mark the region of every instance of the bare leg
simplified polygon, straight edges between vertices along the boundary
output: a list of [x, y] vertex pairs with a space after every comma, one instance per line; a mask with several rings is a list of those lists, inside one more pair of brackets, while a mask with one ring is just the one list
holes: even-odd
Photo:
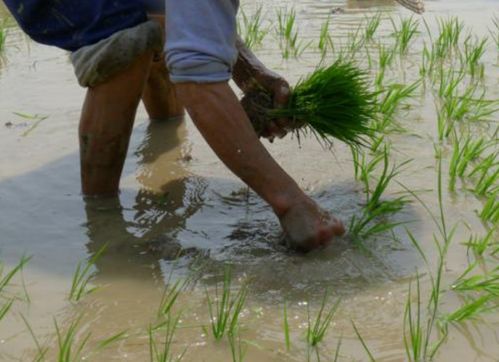
[[260, 142], [236, 96], [227, 83], [196, 84], [192, 83], [181, 83], [176, 86], [179, 97], [207, 142], [225, 164], [238, 176], [270, 204], [278, 217], [292, 247], [304, 250], [309, 250], [329, 242], [333, 237], [344, 233], [344, 228], [341, 222], [325, 213], [300, 189], [296, 183], [275, 161]]
[[163, 55], [157, 55], [153, 61], [148, 79], [146, 83], [142, 97], [142, 99], [148, 114], [151, 120], [157, 121], [180, 117], [184, 115], [184, 109], [177, 97], [174, 86], [170, 81]]
[[[165, 120], [180, 117], [184, 115], [184, 109], [177, 97], [174, 86], [170, 81], [168, 71], [166, 67], [164, 56], [161, 54], [155, 54], [151, 67], [149, 76], [145, 86], [142, 98], [144, 104], [147, 112], [151, 120]], [[165, 19], [164, 15], [150, 14], [150, 19], [155, 20], [164, 28]]]
[[142, 56], [128, 69], [117, 75], [105, 83], [88, 89], [81, 116], [79, 130], [81, 167], [82, 191], [86, 196], [113, 196], [118, 193], [121, 174], [125, 160], [134, 120], [148, 74], [152, 58], [152, 53], [147, 53]]

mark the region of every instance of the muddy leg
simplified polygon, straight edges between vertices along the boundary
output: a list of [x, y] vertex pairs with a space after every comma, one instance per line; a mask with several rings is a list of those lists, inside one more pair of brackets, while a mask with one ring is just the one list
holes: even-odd
[[115, 76], [107, 82], [92, 88], [88, 89], [81, 116], [79, 130], [81, 167], [82, 192], [88, 196], [113, 196], [117, 194], [119, 189], [119, 182], [125, 159], [136, 113], [144, 88], [152, 59], [152, 52], [143, 55], [125, 71]]
[[[168, 72], [163, 55], [158, 53], [154, 57], [149, 75], [142, 97], [142, 99], [150, 119], [156, 121], [180, 117], [184, 115], [184, 109], [177, 97], [174, 86], [170, 81]], [[164, 29], [165, 19], [164, 15], [158, 14], [150, 14], [149, 18], [159, 23]]]
[[177, 97], [175, 89], [172, 83], [170, 81], [163, 55], [156, 54], [153, 60], [150, 72], [142, 97], [142, 99], [148, 114], [151, 120], [158, 121], [184, 116], [184, 109]]

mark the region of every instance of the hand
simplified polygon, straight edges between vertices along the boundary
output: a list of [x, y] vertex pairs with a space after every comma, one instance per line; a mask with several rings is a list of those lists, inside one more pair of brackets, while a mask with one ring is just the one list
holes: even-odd
[[[290, 87], [287, 81], [278, 74], [267, 69], [258, 72], [260, 73], [255, 77], [259, 85], [273, 95], [274, 107], [277, 108], [287, 107], [291, 93]], [[291, 123], [293, 122], [289, 119], [285, 118], [281, 118], [269, 123], [260, 136], [268, 138], [272, 143], [275, 137], [282, 138], [287, 135], [288, 132], [292, 130]]]

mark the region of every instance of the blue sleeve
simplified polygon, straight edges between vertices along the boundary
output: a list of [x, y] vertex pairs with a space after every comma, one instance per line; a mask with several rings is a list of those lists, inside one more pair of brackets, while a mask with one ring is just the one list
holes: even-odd
[[237, 59], [236, 38], [237, 34], [236, 17], [240, 0], [166, 0], [166, 43], [165, 48], [167, 64], [172, 82], [176, 83], [185, 82], [205, 83], [226, 81], [231, 78], [232, 69]]
[[147, 20], [146, 10], [141, 0], [34, 0], [3, 0], [20, 26], [33, 40], [44, 44], [56, 46], [68, 50], [73, 51], [87, 45], [93, 44], [108, 37], [118, 31], [133, 27]]

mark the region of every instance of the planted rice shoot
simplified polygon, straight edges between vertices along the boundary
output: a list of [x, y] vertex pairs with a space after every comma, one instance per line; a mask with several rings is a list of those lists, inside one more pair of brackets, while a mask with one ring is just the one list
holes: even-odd
[[308, 344], [313, 347], [317, 346], [324, 338], [329, 328], [337, 310], [340, 304], [340, 300], [336, 301], [333, 306], [326, 310], [326, 305], [330, 294], [326, 291], [323, 298], [319, 311], [313, 321], [310, 312], [310, 308], [308, 303], [307, 305], [308, 317], [307, 340]]
[[232, 361], [235, 362], [243, 362], [245, 358], [247, 350], [246, 346], [241, 339], [239, 333], [233, 333], [235, 334], [230, 333], [228, 336], [231, 352]]
[[78, 327], [81, 320], [81, 317], [73, 321], [72, 321], [66, 331], [62, 331], [54, 318], [54, 322], [57, 336], [58, 349], [57, 360], [59, 362], [71, 362], [75, 361], [80, 360], [84, 357], [82, 354], [89, 341], [91, 335], [90, 332], [84, 335], [80, 342], [78, 339]]
[[289, 352], [291, 348], [290, 328], [289, 324], [288, 315], [287, 303], [285, 301], [284, 305], [283, 314], [283, 325], [284, 335], [286, 350]]
[[97, 262], [100, 258], [106, 249], [106, 244], [93, 255], [93, 256], [88, 259], [84, 261], [79, 262], [73, 276], [71, 289], [69, 293], [69, 300], [75, 302], [80, 301], [83, 297], [96, 291], [99, 287], [89, 287], [89, 282], [96, 276], [96, 272], [92, 270]]
[[381, 89], [385, 77], [386, 69], [391, 66], [394, 58], [394, 50], [387, 47], [382, 43], [379, 47], [378, 60], [379, 58], [379, 68], [378, 73], [375, 80], [375, 84], [377, 89]]
[[299, 32], [296, 21], [296, 12], [294, 8], [289, 9], [286, 8], [277, 10], [277, 24], [276, 33], [279, 39], [279, 44], [281, 49], [282, 57], [287, 60], [290, 56], [299, 57], [307, 49], [310, 43], [306, 44], [301, 40], [299, 38]]
[[[389, 155], [388, 149], [385, 147], [384, 152], [376, 157], [371, 161], [360, 166], [360, 179], [364, 183], [366, 198], [366, 204], [360, 216], [354, 216], [351, 220], [349, 226], [349, 233], [354, 240], [366, 239], [371, 236], [389, 231], [398, 226], [403, 224], [403, 222], [389, 222], [384, 219], [399, 212], [409, 201], [405, 194], [394, 199], [384, 200], [382, 198], [388, 187], [409, 161], [404, 162], [399, 165], [390, 166]], [[381, 175], [375, 181], [373, 188], [370, 174], [380, 162], [383, 162], [383, 167]]]
[[375, 362], [376, 360], [373, 355], [364, 339], [360, 333], [357, 327], [353, 321], [352, 320], [352, 324], [354, 331], [362, 345], [369, 358], [369, 361], [371, 362]]
[[211, 298], [207, 290], [206, 294], [210, 319], [211, 325], [211, 330], [214, 337], [217, 341], [222, 339], [227, 334], [233, 334], [237, 331], [240, 314], [244, 306], [248, 292], [247, 288], [244, 284], [234, 296], [232, 289], [232, 275], [229, 267], [225, 267], [222, 290], [220, 294], [218, 283], [215, 288], [215, 296]]
[[379, 12], [374, 15], [375, 16], [369, 17], [371, 18], [366, 17], [366, 24], [364, 30], [364, 39], [369, 42], [373, 40], [374, 36], [378, 29], [381, 23], [381, 18], [382, 14]]
[[259, 5], [253, 14], [249, 15], [245, 12], [244, 8], [240, 8], [240, 20], [238, 23], [238, 33], [243, 40], [246, 46], [250, 49], [256, 48], [262, 45], [264, 39], [269, 32], [269, 28], [263, 26], [263, 6]]
[[469, 275], [476, 267], [479, 264], [476, 262], [470, 265], [456, 280], [451, 287], [453, 291], [460, 292], [466, 292], [487, 294], [492, 296], [499, 297], [499, 267], [497, 267], [493, 270], [488, 272], [485, 274], [478, 274], [470, 276]]
[[405, 55], [409, 48], [410, 43], [419, 32], [419, 21], [415, 20], [411, 17], [406, 19], [402, 19], [400, 23], [400, 27], [391, 19], [394, 30], [394, 35], [396, 39], [396, 47], [401, 55]]
[[485, 196], [491, 194], [495, 194], [499, 192], [499, 159], [498, 161], [499, 152], [491, 154], [481, 160], [476, 165], [469, 175], [470, 177], [474, 177], [476, 181], [473, 190], [475, 194], [481, 196]]
[[482, 221], [491, 223], [493, 225], [497, 225], [499, 222], [499, 192], [489, 194], [487, 198], [483, 208], [479, 215]]
[[381, 115], [381, 117], [376, 118], [374, 123], [376, 132], [387, 133], [400, 131], [403, 129], [394, 122], [394, 115], [402, 108], [408, 108], [410, 107], [407, 101], [414, 97], [421, 83], [419, 80], [411, 84], [407, 85], [395, 84], [391, 85], [380, 95], [381, 99], [378, 102], [378, 111]]
[[453, 147], [453, 151], [449, 167], [449, 189], [454, 192], [457, 178], [465, 176], [467, 170], [473, 161], [475, 161], [481, 157], [484, 151], [486, 151], [492, 144], [481, 137], [475, 140], [469, 135], [468, 135], [459, 139], [456, 135]]
[[[159, 329], [151, 327], [148, 328], [149, 344], [149, 353], [151, 362], [177, 362], [182, 360], [186, 352], [186, 349], [179, 355], [175, 356], [173, 350], [173, 339], [179, 323], [180, 316], [173, 317], [169, 314], [164, 324]], [[160, 333], [161, 332], [159, 339], [156, 335]]]
[[326, 56], [329, 51], [334, 51], [334, 45], [330, 32], [330, 17], [328, 17], [325, 22], [321, 25], [321, 29], [319, 39], [318, 47], [321, 53], [322, 59]]
[[455, 323], [467, 321], [476, 319], [482, 314], [495, 310], [499, 307], [499, 304], [495, 303], [491, 303], [495, 297], [491, 295], [485, 295], [477, 298], [470, 298], [460, 307], [454, 311], [443, 316], [442, 315], [442, 320], [444, 328], [446, 328], [448, 323]]
[[167, 285], [164, 290], [163, 294], [158, 311], [158, 316], [165, 316], [169, 315], [180, 294], [188, 282], [184, 281], [178, 280], [171, 285]]
[[0, 55], [5, 49], [7, 35], [7, 31], [6, 22], [4, 21], [0, 21]]
[[496, 45], [497, 50], [499, 51], [499, 18], [496, 16], [494, 16], [493, 21], [494, 28], [489, 30], [489, 32]]
[[492, 229], [484, 236], [480, 236], [472, 235], [469, 240], [465, 245], [474, 252], [476, 256], [482, 257], [487, 250], [488, 250], [490, 246], [494, 244], [498, 245], [498, 243], [494, 243], [494, 235], [496, 230]]
[[16, 299], [16, 295], [11, 295], [10, 291], [8, 290], [13, 278], [19, 273], [21, 273], [25, 265], [30, 261], [31, 257], [27, 257], [23, 256], [17, 265], [13, 267], [10, 271], [4, 271], [4, 265], [0, 262], [0, 322], [5, 318], [7, 314], [11, 309]]
[[483, 65], [480, 67], [480, 61], [486, 51], [487, 44], [488, 38], [479, 39], [473, 38], [470, 36], [464, 41], [464, 62], [466, 65], [468, 72], [474, 77], [479, 74], [481, 79], [483, 77], [484, 69]]
[[340, 59], [327, 68], [319, 68], [313, 74], [302, 80], [293, 88], [288, 105], [279, 109], [274, 108], [271, 94], [260, 88], [249, 91], [241, 101], [257, 133], [261, 134], [268, 123], [276, 119], [283, 118], [291, 119], [296, 135], [311, 133], [326, 144], [331, 145], [334, 138], [350, 145], [360, 145], [365, 144], [371, 132], [369, 125], [376, 116], [376, 96], [369, 88], [367, 75], [352, 63]]

